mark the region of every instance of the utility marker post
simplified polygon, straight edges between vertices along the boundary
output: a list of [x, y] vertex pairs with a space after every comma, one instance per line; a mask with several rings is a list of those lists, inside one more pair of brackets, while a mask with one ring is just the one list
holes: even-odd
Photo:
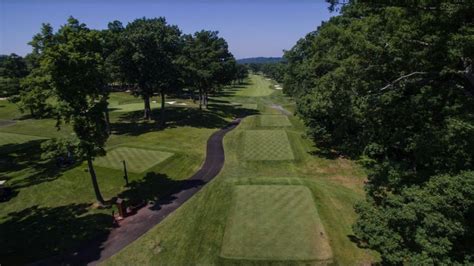
[[123, 161], [124, 177], [126, 184], [126, 186], [129, 186], [128, 175], [127, 171], [126, 162], [124, 159]]

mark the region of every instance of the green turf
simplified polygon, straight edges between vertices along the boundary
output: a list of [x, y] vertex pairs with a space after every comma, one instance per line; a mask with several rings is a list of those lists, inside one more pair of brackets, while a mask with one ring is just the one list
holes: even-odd
[[119, 147], [107, 152], [107, 155], [103, 157], [99, 157], [95, 159], [94, 163], [99, 166], [116, 169], [120, 170], [123, 169], [123, 165], [122, 161], [125, 160], [128, 171], [137, 173], [141, 173], [155, 165], [162, 162], [172, 156], [173, 156], [173, 153], [165, 152], [161, 151], [141, 149], [126, 147]]
[[243, 149], [244, 159], [247, 160], [261, 161], [262, 160], [291, 160], [295, 159], [286, 132], [283, 130], [248, 130], [243, 133]]
[[261, 78], [260, 76], [254, 75], [250, 75], [250, 81], [252, 85], [253, 86], [246, 86], [235, 93], [235, 96], [254, 97], [258, 97], [267, 96], [275, 92], [270, 88], [271, 84], [271, 82]]
[[291, 122], [289, 120], [287, 116], [283, 115], [264, 115], [260, 116], [260, 126], [265, 127], [284, 127], [291, 126]]
[[15, 144], [22, 144], [31, 141], [44, 139], [44, 138], [36, 136], [27, 135], [11, 133], [0, 132], [0, 145]]
[[239, 185], [234, 187], [233, 206], [226, 226], [221, 253], [221, 257], [236, 259], [267, 260], [318, 260], [322, 261], [331, 259], [332, 253], [328, 242], [327, 235], [322, 224], [309, 189], [303, 186], [255, 185]]
[[[269, 89], [268, 82], [257, 76], [253, 76], [243, 84], [224, 88], [221, 93], [212, 96], [212, 106], [199, 112], [195, 105], [189, 104], [185, 107], [168, 106], [166, 111], [168, 127], [164, 129], [157, 127], [160, 110], [154, 107], [152, 121], [143, 121], [141, 112], [142, 100], [127, 93], [112, 93], [110, 97], [110, 109], [120, 105], [135, 104], [141, 109], [110, 113], [113, 132], [107, 143], [106, 150], [122, 147], [170, 152], [174, 155], [141, 173], [129, 172], [130, 186], [125, 187], [122, 170], [97, 166], [96, 171], [101, 192], [106, 200], [119, 196], [129, 202], [162, 198], [181, 187], [185, 179], [197, 171], [205, 158], [207, 141], [210, 135], [236, 117], [248, 115], [237, 128], [227, 134], [224, 140], [226, 163], [220, 174], [174, 213], [157, 226], [105, 263], [111, 265], [250, 265], [273, 264], [273, 260], [228, 259], [221, 257], [223, 238], [233, 205], [232, 194], [236, 185], [301, 185], [309, 188], [330, 242], [335, 265], [368, 264], [374, 261], [374, 256], [365, 249], [361, 249], [348, 237], [353, 234], [351, 226], [356, 216], [353, 209], [353, 203], [364, 198], [362, 186], [365, 175], [354, 164], [347, 160], [321, 158], [313, 155], [315, 150], [309, 140], [301, 137], [305, 129], [303, 124], [295, 116], [288, 116], [292, 126], [271, 129], [286, 131], [286, 141], [290, 141], [294, 160], [243, 160], [245, 131], [261, 129], [259, 115], [280, 114], [278, 110], [271, 108], [271, 104], [294, 107], [294, 103], [280, 92]], [[110, 215], [113, 208], [99, 209], [93, 208], [95, 198], [86, 164], [80, 162], [70, 168], [58, 169], [54, 162], [48, 163], [41, 159], [40, 141], [30, 141], [25, 144], [0, 145], [0, 179], [8, 179], [8, 184], [14, 188], [14, 195], [8, 202], [0, 202], [0, 263], [7, 265], [22, 265], [76, 248], [99, 236], [106, 235], [111, 229]], [[72, 132], [69, 126], [63, 126], [58, 132], [55, 119], [29, 119], [18, 111], [16, 105], [3, 101], [0, 105], [0, 119], [17, 121], [12, 125], [0, 127], [0, 132], [5, 133], [35, 136], [46, 138], [69, 136]], [[316, 264], [311, 261], [284, 261], [279, 265]], [[256, 109], [242, 107], [246, 104], [256, 105]], [[231, 107], [232, 102], [243, 104]]]
[[[138, 103], [130, 103], [112, 106], [110, 108], [111, 111], [114, 112], [130, 112], [143, 110], [144, 106], [144, 103], [142, 102]], [[160, 107], [158, 103], [153, 103], [151, 102], [150, 104], [152, 109]]]
[[249, 103], [245, 104], [242, 104], [242, 108], [247, 109], [257, 109], [258, 107], [258, 105], [256, 104]]
[[[353, 207], [354, 203], [363, 199], [363, 183], [366, 176], [354, 162], [342, 159], [328, 159], [314, 155], [317, 150], [309, 139], [302, 137], [305, 131], [304, 125], [297, 117], [288, 116], [291, 126], [269, 130], [286, 132], [286, 142], [290, 141], [295, 160], [244, 160], [244, 141], [246, 132], [255, 131], [261, 128], [259, 115], [245, 117], [237, 128], [227, 134], [224, 140], [225, 155], [226, 161], [223, 169], [217, 177], [176, 211], [140, 238], [106, 261], [105, 265], [240, 265], [316, 265], [329, 263], [316, 260], [290, 260], [276, 261], [277, 256], [268, 259], [230, 258], [222, 257], [225, 234], [229, 231], [228, 222], [233, 216], [235, 203], [232, 196], [236, 186], [256, 185], [261, 186], [275, 185], [280, 186], [300, 185], [309, 189], [321, 222], [324, 226], [333, 255], [332, 260], [334, 265], [368, 265], [376, 261], [377, 256], [366, 249], [359, 248], [349, 237], [353, 234], [351, 226], [356, 216]], [[258, 97], [235, 96], [235, 89], [231, 88], [220, 97], [213, 97], [214, 102], [233, 103], [257, 103], [259, 114], [282, 114], [271, 107], [272, 103], [286, 107], [295, 105], [279, 90], [268, 96]], [[248, 85], [244, 85], [236, 91], [246, 91], [249, 95], [258, 93], [262, 88], [251, 79]], [[255, 204], [246, 206], [241, 207], [250, 210]], [[262, 79], [255, 75], [253, 79]], [[288, 243], [295, 243], [290, 238]]]

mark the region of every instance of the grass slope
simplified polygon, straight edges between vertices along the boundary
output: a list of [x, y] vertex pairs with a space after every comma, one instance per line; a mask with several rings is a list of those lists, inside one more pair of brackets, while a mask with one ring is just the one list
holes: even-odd
[[94, 164], [100, 166], [119, 170], [123, 169], [123, 165], [122, 161], [126, 161], [127, 170], [131, 172], [141, 173], [155, 165], [162, 162], [171, 157], [174, 153], [153, 150], [149, 150], [126, 147], [119, 147], [107, 152], [107, 156], [95, 158]]
[[[274, 239], [279, 243], [279, 235], [288, 242], [288, 250], [301, 246], [297, 243], [303, 233], [305, 238], [314, 234], [321, 230], [310, 225], [297, 229], [285, 214], [308, 218], [304, 212], [293, 211], [293, 209], [305, 209], [312, 210], [316, 208], [331, 250], [333, 263], [343, 265], [366, 264], [376, 261], [376, 255], [358, 247], [350, 238], [352, 234], [351, 226], [356, 216], [353, 209], [353, 203], [363, 199], [363, 184], [366, 174], [350, 161], [339, 158], [326, 158], [318, 155], [318, 150], [311, 141], [303, 137], [305, 128], [299, 119], [293, 116], [288, 116], [292, 127], [276, 128], [268, 131], [284, 131], [295, 160], [242, 160], [246, 132], [261, 131], [260, 118], [257, 114], [245, 118], [237, 128], [227, 134], [224, 140], [226, 161], [223, 171], [211, 182], [175, 212], [158, 225], [120, 252], [102, 264], [107, 265], [303, 265], [321, 264], [316, 255], [330, 252], [324, 247], [317, 246], [325, 241], [316, 240], [312, 246], [317, 250], [308, 250], [298, 258], [294, 257], [281, 246], [267, 242], [267, 250], [259, 240]], [[294, 104], [277, 91], [267, 96], [257, 97], [238, 96], [234, 88], [220, 97], [211, 99], [213, 103], [257, 103], [259, 115], [282, 114], [270, 106], [277, 103], [289, 110], [294, 110]], [[264, 188], [271, 186], [293, 186], [307, 187], [311, 195], [299, 197], [299, 193], [289, 189], [275, 197]], [[253, 80], [260, 79], [259, 83], [251, 83], [239, 89], [249, 95], [260, 93], [263, 77], [252, 76]], [[285, 224], [285, 228], [295, 233], [293, 238], [288, 234], [279, 230], [270, 230], [278, 227], [278, 218]], [[245, 191], [254, 186], [251, 192], [236, 192], [240, 195], [232, 196], [241, 185]], [[257, 253], [245, 247], [247, 243], [257, 248]], [[252, 237], [256, 243], [244, 242], [246, 237]], [[229, 221], [235, 221], [236, 226], [228, 225]], [[302, 208], [311, 202], [313, 207]], [[255, 212], [251, 215], [252, 210], [260, 210], [264, 213]], [[228, 242], [233, 238], [243, 240]], [[255, 196], [255, 200], [246, 199]]]

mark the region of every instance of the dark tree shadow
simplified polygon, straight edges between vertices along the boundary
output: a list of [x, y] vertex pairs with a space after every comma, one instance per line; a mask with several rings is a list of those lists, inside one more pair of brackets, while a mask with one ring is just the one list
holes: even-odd
[[100, 239], [105, 240], [113, 225], [113, 221], [111, 215], [97, 213], [93, 214], [88, 213], [89, 204], [74, 204], [70, 205], [51, 208], [34, 206], [17, 212], [12, 212], [7, 215], [5, 219], [0, 225], [0, 257], [4, 265], [19, 265], [32, 262], [36, 260], [60, 254], [78, 246], [92, 239]]
[[341, 154], [333, 150], [321, 148], [318, 149], [310, 152], [309, 153], [310, 155], [315, 156], [321, 157], [327, 159], [334, 160], [342, 156], [341, 155]]
[[[173, 128], [187, 126], [198, 128], [220, 128], [225, 127], [229, 123], [226, 118], [242, 117], [246, 115], [258, 113], [256, 110], [248, 109], [232, 106], [209, 104], [208, 106], [208, 110], [203, 109], [201, 111], [195, 108], [179, 107], [169, 107], [165, 109], [166, 121], [166, 128]], [[144, 121], [142, 117], [142, 111], [136, 111], [123, 114], [119, 117], [118, 121], [112, 124], [112, 129], [115, 135], [128, 135], [135, 136], [150, 132], [162, 130], [165, 128], [159, 127], [160, 111], [159, 109], [154, 109], [152, 113], [152, 121]]]
[[148, 172], [144, 178], [130, 183], [128, 189], [119, 194], [118, 197], [125, 199], [128, 203], [129, 206], [140, 206], [150, 201], [163, 203], [173, 199], [169, 198], [174, 194], [192, 187], [200, 186], [204, 185], [204, 182], [200, 180], [173, 180], [166, 175], [160, 173]]
[[[45, 161], [41, 159], [41, 155], [42, 151], [40, 145], [45, 140], [33, 140], [20, 144], [8, 144], [0, 146], [0, 179], [7, 180], [7, 184], [13, 191], [11, 198], [18, 194], [20, 189], [45, 182], [53, 181], [59, 177], [62, 173], [62, 172], [70, 168], [63, 168], [57, 167], [55, 163], [50, 161]], [[11, 175], [13, 172], [30, 169], [31, 174], [23, 178], [16, 178], [12, 180]], [[69, 166], [74, 168], [74, 165]]]
[[353, 235], [347, 235], [347, 236], [350, 240], [352, 242], [356, 244], [358, 248], [366, 249], [368, 248], [365, 242], [358, 238], [357, 236]]

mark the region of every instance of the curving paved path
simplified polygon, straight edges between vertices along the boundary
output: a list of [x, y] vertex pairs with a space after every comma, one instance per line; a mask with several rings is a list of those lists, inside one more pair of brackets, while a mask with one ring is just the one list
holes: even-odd
[[95, 265], [110, 257], [141, 236], [168, 216], [201, 189], [204, 185], [215, 177], [223, 167], [225, 159], [223, 145], [222, 141], [225, 134], [235, 128], [239, 121], [214, 133], [208, 140], [206, 158], [204, 163], [200, 169], [184, 183], [177, 193], [173, 194], [167, 198], [160, 201], [154, 205], [148, 205], [141, 209], [134, 215], [120, 222], [120, 226], [114, 229], [104, 238], [95, 240], [74, 252], [45, 260], [34, 264], [35, 265], [50, 265], [63, 264], [82, 265], [86, 264], [91, 265]]

